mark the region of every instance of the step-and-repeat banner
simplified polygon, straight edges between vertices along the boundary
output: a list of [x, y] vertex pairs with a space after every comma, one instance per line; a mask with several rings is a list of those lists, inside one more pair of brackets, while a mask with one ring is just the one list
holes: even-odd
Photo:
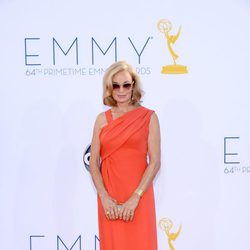
[[11, 250], [98, 250], [99, 246], [96, 193], [89, 171], [89, 149], [95, 117], [107, 109], [102, 103], [102, 78], [105, 70], [113, 61], [126, 60], [135, 67], [140, 76], [145, 93], [142, 104], [156, 112], [160, 120], [162, 141], [162, 166], [154, 182], [157, 218], [157, 229], [159, 250], [249, 250], [250, 246], [250, 81], [249, 73], [250, 45], [250, 5], [248, 0], [172, 1], [165, 0], [145, 1], [61, 1], [1, 0], [0, 5], [1, 36], [0, 99], [1, 120], [0, 125], [0, 193], [1, 197], [0, 216], [0, 249]]

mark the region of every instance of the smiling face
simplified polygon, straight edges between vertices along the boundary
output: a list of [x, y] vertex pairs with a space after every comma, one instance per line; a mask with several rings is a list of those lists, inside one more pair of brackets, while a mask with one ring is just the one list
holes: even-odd
[[[116, 106], [123, 103], [126, 104], [136, 105], [136, 106], [140, 104], [143, 91], [141, 88], [139, 75], [133, 67], [125, 61], [119, 61], [110, 65], [107, 69], [103, 77], [103, 104], [112, 107]], [[129, 85], [132, 83], [132, 86]]]
[[112, 79], [113, 88], [112, 92], [112, 96], [114, 100], [118, 103], [129, 103], [131, 99], [133, 87], [133, 81], [131, 76], [129, 72], [125, 70], [124, 70], [115, 74]]

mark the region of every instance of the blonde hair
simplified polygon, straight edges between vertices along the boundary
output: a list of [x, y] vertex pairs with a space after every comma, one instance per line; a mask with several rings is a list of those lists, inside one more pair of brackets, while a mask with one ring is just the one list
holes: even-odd
[[133, 92], [131, 99], [131, 103], [134, 105], [138, 105], [140, 102], [143, 92], [140, 85], [140, 80], [139, 76], [133, 67], [125, 61], [120, 61], [113, 63], [106, 71], [103, 78], [103, 105], [107, 105], [112, 107], [117, 105], [117, 104], [112, 95], [113, 86], [112, 83], [112, 79], [115, 74], [121, 71], [125, 70], [130, 73], [133, 83], [134, 81], [133, 88]]

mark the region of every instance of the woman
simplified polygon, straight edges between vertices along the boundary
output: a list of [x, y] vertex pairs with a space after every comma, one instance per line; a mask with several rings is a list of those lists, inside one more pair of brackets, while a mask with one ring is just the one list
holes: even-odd
[[[90, 169], [91, 175], [98, 194], [98, 211], [100, 250], [157, 250], [156, 220], [153, 186], [153, 180], [160, 167], [160, 129], [157, 116], [154, 111], [146, 108], [140, 105], [140, 101], [142, 93], [139, 82], [139, 76], [131, 66], [123, 61], [112, 64], [107, 70], [103, 79], [103, 103], [111, 108], [105, 112], [100, 113], [97, 117], [95, 122], [91, 146]], [[148, 156], [149, 162], [146, 161]]]

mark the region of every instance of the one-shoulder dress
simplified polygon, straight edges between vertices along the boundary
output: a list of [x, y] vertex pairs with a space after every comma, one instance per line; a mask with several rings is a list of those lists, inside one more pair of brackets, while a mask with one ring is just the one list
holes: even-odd
[[[141, 179], [148, 164], [147, 160], [149, 124], [151, 115], [154, 111], [142, 106], [140, 106], [113, 120], [110, 109], [105, 112], [107, 123], [101, 130], [99, 135], [100, 141], [100, 152], [101, 160], [100, 169], [105, 187], [111, 197], [115, 199], [121, 204], [128, 200], [138, 186]], [[135, 212], [133, 220], [126, 222], [120, 219], [114, 220], [108, 220], [105, 215], [104, 210], [99, 195], [97, 196], [98, 200], [98, 214], [100, 250], [157, 250], [157, 240], [156, 217], [153, 184], [152, 182], [141, 198]]]

